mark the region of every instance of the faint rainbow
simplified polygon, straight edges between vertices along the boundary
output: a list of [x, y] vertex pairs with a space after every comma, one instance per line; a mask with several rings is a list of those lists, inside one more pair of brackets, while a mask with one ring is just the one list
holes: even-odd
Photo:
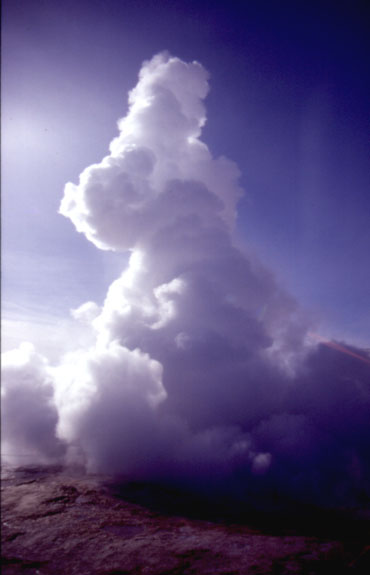
[[347, 348], [334, 341], [328, 340], [322, 336], [313, 332], [309, 332], [309, 336], [330, 348], [334, 349], [355, 358], [360, 360], [370, 365], [370, 359], [367, 358], [350, 350]]

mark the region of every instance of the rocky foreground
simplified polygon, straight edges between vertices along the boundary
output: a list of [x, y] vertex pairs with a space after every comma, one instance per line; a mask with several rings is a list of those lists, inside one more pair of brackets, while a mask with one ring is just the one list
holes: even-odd
[[155, 511], [152, 505], [135, 503], [119, 496], [114, 488], [100, 477], [84, 476], [58, 469], [28, 467], [15, 469], [3, 468], [2, 491], [2, 574], [73, 575], [182, 575], [297, 574], [370, 574], [368, 524], [355, 522], [343, 529], [322, 530], [318, 524], [316, 533], [296, 526], [294, 531], [278, 525], [262, 528], [254, 523], [250, 524], [190, 518], [183, 507], [182, 512]]

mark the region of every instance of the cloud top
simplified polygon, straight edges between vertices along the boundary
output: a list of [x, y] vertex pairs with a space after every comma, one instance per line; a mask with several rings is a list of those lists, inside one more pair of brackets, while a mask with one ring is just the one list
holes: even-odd
[[78, 231], [83, 232], [99, 248], [117, 250], [131, 249], [150, 242], [153, 234], [166, 225], [175, 225], [180, 216], [185, 217], [195, 215], [202, 220], [218, 217], [232, 225], [235, 215], [236, 200], [240, 193], [237, 181], [238, 171], [234, 163], [222, 158], [214, 161], [207, 147], [198, 139], [206, 119], [203, 100], [208, 92], [208, 74], [198, 62], [187, 64], [166, 54], [160, 54], [142, 66], [137, 86], [129, 93], [129, 114], [118, 122], [120, 135], [111, 142], [109, 155], [104, 158], [101, 163], [89, 167], [81, 174], [79, 185], [67, 184], [60, 212], [72, 220]]

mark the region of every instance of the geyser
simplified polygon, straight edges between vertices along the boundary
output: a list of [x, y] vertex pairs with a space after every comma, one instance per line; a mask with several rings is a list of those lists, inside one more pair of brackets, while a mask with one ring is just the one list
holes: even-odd
[[131, 252], [128, 266], [109, 288], [102, 308], [90, 301], [74, 311], [74, 316], [90, 322], [95, 335], [95, 345], [62, 356], [59, 365], [52, 365], [29, 345], [3, 355], [3, 440], [9, 453], [31, 453], [36, 460], [79, 461], [90, 471], [108, 472], [134, 479], [155, 480], [202, 490], [214, 490], [245, 501], [295, 501], [326, 506], [357, 506], [370, 494], [370, 367], [363, 351], [341, 343], [350, 353], [309, 340], [309, 321], [294, 299], [279, 287], [272, 273], [245, 254], [234, 238], [237, 202], [241, 195], [238, 166], [225, 158], [214, 158], [200, 136], [207, 117], [203, 101], [208, 91], [208, 74], [198, 62], [188, 63], [161, 53], [142, 66], [137, 86], [130, 92], [128, 115], [119, 121], [119, 135], [111, 142], [109, 156], [82, 171], [78, 184], [67, 183], [60, 210], [99, 249]]

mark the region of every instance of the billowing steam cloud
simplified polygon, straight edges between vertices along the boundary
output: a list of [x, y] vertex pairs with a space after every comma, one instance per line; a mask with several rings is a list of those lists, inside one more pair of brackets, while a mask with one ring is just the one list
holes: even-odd
[[370, 490], [370, 363], [363, 351], [344, 346], [341, 350], [308, 342], [309, 324], [293, 299], [278, 287], [272, 274], [246, 256], [233, 239], [237, 200], [241, 196], [236, 165], [225, 158], [213, 158], [207, 146], [199, 140], [205, 120], [204, 99], [208, 91], [207, 74], [201, 65], [160, 54], [143, 65], [137, 86], [130, 94], [128, 115], [119, 122], [120, 134], [110, 144], [110, 154], [99, 163], [83, 170], [78, 185], [67, 184], [60, 211], [101, 250], [132, 251], [128, 267], [109, 289], [102, 309], [90, 301], [74, 311], [75, 318], [89, 321], [96, 335], [95, 346], [66, 355], [55, 368], [28, 346], [7, 354], [4, 361], [3, 438], [13, 453], [25, 451], [42, 460], [58, 459], [82, 461], [87, 469], [116, 473], [133, 478], [147, 478], [231, 492], [244, 500], [259, 495], [265, 501], [274, 496], [327, 505], [356, 505]]

